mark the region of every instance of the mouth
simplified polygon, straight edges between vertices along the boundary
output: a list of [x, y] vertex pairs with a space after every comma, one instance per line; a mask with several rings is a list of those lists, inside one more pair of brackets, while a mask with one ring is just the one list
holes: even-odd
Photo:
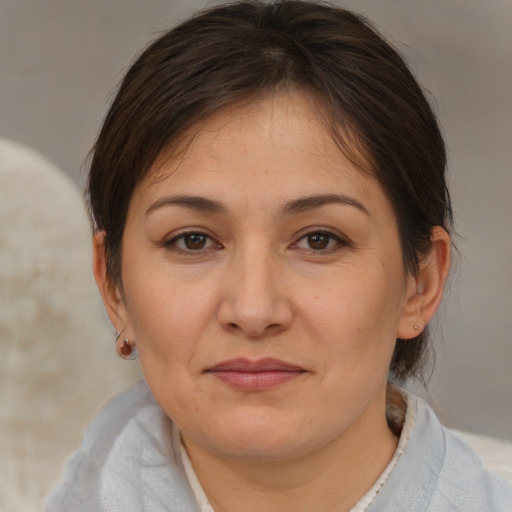
[[296, 379], [306, 373], [305, 369], [281, 360], [268, 358], [254, 361], [242, 358], [238, 358], [222, 362], [208, 369], [207, 372], [229, 386], [246, 391], [261, 391], [274, 388]]

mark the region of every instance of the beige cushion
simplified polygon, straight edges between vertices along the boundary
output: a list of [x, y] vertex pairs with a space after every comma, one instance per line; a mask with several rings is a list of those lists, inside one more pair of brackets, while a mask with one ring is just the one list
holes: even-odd
[[512, 484], [512, 442], [498, 439], [492, 437], [460, 431], [454, 431], [465, 441], [467, 442], [480, 457], [484, 466], [490, 471], [500, 475]]
[[113, 333], [102, 307], [91, 273], [90, 248], [90, 231], [81, 196], [77, 188], [59, 169], [30, 149], [0, 138], [0, 450], [0, 511], [43, 511], [43, 498], [58, 479], [66, 456], [79, 445], [84, 428], [104, 402], [113, 394], [120, 391], [139, 378], [138, 363], [121, 361], [114, 353]]

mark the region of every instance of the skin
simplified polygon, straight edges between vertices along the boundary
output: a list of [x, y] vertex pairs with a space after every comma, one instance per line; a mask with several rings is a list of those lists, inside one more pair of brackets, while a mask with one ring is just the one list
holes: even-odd
[[[122, 287], [107, 279], [102, 232], [94, 237], [94, 271], [112, 322], [124, 337], [136, 343], [145, 377], [160, 406], [178, 425], [197, 475], [216, 511], [306, 511], [349, 510], [372, 485], [391, 459], [397, 443], [385, 420], [385, 394], [388, 370], [396, 338], [413, 339], [433, 316], [440, 301], [449, 265], [449, 236], [439, 227], [432, 231], [432, 251], [423, 260], [417, 276], [408, 275], [404, 269], [395, 214], [378, 181], [354, 167], [341, 153], [317, 116], [311, 96], [298, 92], [269, 96], [247, 105], [233, 105], [204, 120], [179, 159], [165, 151], [157, 158], [147, 178], [133, 191], [122, 244]], [[208, 369], [235, 356], [254, 361], [268, 357], [277, 358], [302, 369], [297, 377], [266, 390], [241, 390], [219, 379]]]

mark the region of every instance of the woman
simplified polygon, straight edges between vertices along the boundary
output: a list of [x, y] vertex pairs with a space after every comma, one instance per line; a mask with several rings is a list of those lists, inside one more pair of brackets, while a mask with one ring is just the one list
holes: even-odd
[[450, 264], [451, 207], [445, 183], [445, 150], [437, 122], [417, 83], [398, 54], [359, 16], [328, 5], [293, 0], [269, 4], [253, 1], [212, 8], [181, 24], [150, 45], [128, 71], [95, 145], [87, 190], [94, 229], [94, 274], [115, 330], [117, 353], [126, 358], [138, 353], [146, 380], [113, 400], [88, 429], [82, 449], [71, 459], [62, 484], [49, 499], [48, 511], [361, 511], [511, 510], [512, 491], [504, 482], [484, 471], [475, 455], [442, 426], [425, 402], [387, 383], [421, 375], [427, 340], [427, 326], [440, 303]]

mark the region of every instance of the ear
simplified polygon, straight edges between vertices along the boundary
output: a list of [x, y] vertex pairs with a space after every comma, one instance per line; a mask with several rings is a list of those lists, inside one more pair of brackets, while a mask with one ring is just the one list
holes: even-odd
[[398, 329], [397, 337], [401, 339], [411, 339], [419, 335], [435, 314], [442, 299], [444, 288], [451, 264], [450, 251], [451, 243], [449, 234], [441, 227], [435, 226], [431, 232], [432, 248], [420, 263], [420, 268], [416, 275], [408, 277], [406, 301]]
[[104, 230], [94, 233], [93, 240], [93, 272], [95, 280], [103, 300], [109, 318], [116, 331], [122, 333], [123, 337], [129, 337], [129, 333], [126, 332], [129, 325], [129, 319], [123, 299], [121, 290], [119, 286], [113, 283], [107, 274], [107, 264], [105, 247], [104, 242], [105, 234]]

